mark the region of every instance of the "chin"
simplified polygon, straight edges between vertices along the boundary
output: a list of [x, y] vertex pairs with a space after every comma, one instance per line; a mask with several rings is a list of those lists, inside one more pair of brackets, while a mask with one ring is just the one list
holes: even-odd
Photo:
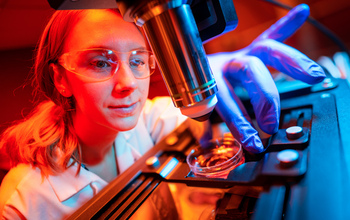
[[125, 119], [119, 119], [117, 124], [114, 127], [119, 131], [128, 131], [134, 128], [137, 124], [138, 120], [133, 118], [129, 118]]

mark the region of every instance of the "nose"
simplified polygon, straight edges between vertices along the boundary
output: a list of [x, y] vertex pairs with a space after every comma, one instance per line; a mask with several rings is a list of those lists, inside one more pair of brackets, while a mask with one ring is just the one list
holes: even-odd
[[120, 62], [119, 65], [119, 67], [117, 71], [113, 77], [115, 84], [114, 89], [115, 94], [128, 95], [131, 93], [136, 89], [138, 85], [137, 83], [137, 79], [135, 78], [133, 73], [128, 64], [124, 62]]

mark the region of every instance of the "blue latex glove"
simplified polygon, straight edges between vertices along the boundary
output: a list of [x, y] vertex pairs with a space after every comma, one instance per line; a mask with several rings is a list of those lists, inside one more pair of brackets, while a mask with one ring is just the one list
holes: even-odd
[[259, 153], [263, 151], [264, 147], [256, 129], [252, 126], [251, 121], [241, 101], [234, 93], [233, 88], [236, 85], [243, 85], [249, 95], [255, 114], [257, 122], [261, 130], [269, 134], [277, 133], [278, 129], [280, 114], [280, 103], [279, 94], [273, 79], [269, 71], [265, 65], [270, 66], [294, 78], [305, 82], [311, 84], [319, 83], [325, 78], [325, 74], [319, 65], [300, 52], [293, 48], [280, 42], [286, 39], [294, 33], [305, 21], [309, 14], [309, 6], [302, 4], [297, 6], [254, 40], [249, 46], [241, 50], [235, 52], [214, 54], [207, 56], [216, 80], [219, 91], [217, 95], [218, 99], [216, 110], [224, 121], [233, 135], [239, 139], [245, 149], [252, 153]]

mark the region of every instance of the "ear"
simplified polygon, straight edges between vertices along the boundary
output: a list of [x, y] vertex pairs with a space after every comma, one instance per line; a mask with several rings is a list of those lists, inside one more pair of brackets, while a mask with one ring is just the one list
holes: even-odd
[[64, 70], [57, 65], [52, 63], [50, 65], [50, 71], [53, 71], [53, 76], [54, 84], [56, 88], [61, 95], [65, 97], [70, 97], [72, 96], [72, 92], [69, 85], [66, 77], [64, 74]]

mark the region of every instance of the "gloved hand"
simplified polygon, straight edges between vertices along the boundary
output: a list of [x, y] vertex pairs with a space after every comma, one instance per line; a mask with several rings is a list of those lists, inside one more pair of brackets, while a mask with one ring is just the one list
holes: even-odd
[[235, 52], [227, 52], [208, 55], [208, 59], [218, 86], [219, 91], [217, 95], [218, 99], [216, 110], [224, 121], [231, 132], [242, 144], [247, 151], [253, 153], [259, 153], [263, 151], [264, 147], [256, 129], [252, 125], [251, 121], [242, 103], [233, 91], [233, 87], [238, 84], [243, 85], [249, 95], [253, 107], [257, 122], [261, 130], [269, 134], [277, 133], [278, 129], [280, 114], [280, 103], [279, 94], [273, 79], [269, 71], [265, 65], [270, 66], [294, 78], [305, 82], [311, 84], [319, 83], [325, 78], [325, 74], [322, 68], [316, 63], [300, 52], [293, 48], [282, 43], [280, 43], [286, 39], [294, 33], [305, 21], [309, 14], [309, 6], [302, 4], [297, 6], [254, 40], [250, 45], [243, 49]]

